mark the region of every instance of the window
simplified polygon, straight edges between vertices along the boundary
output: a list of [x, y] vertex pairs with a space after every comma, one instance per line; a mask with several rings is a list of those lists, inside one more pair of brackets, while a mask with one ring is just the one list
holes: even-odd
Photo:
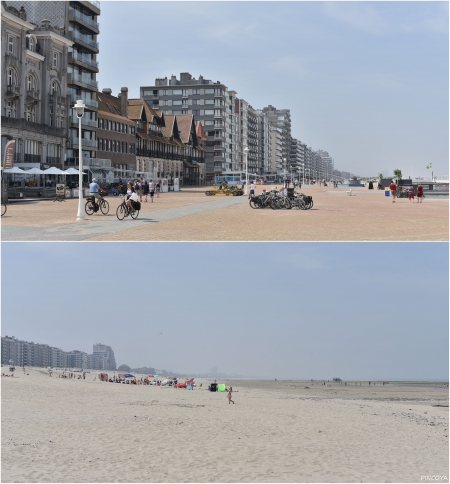
[[110, 112], [114, 114], [114, 112], [110, 104], [108, 103], [106, 103], [106, 105], [110, 111]]
[[35, 118], [36, 114], [35, 105], [28, 105], [26, 109], [26, 120], [28, 121], [35, 122]]
[[102, 102], [101, 98], [97, 95], [97, 100], [100, 102]]
[[162, 93], [164, 95], [171, 95], [171, 90], [163, 90]]
[[122, 152], [124, 153], [128, 153], [127, 148], [127, 144], [126, 142], [122, 142]]
[[16, 84], [16, 78], [15, 71], [11, 68], [9, 68], [7, 72], [7, 83], [10, 87]]
[[135, 126], [130, 126], [130, 134], [134, 135], [135, 133]]
[[182, 105], [182, 101], [180, 100], [173, 100], [172, 104], [175, 105]]
[[205, 94], [214, 94], [214, 89], [205, 89]]
[[214, 100], [212, 99], [205, 99], [204, 103], [207, 104], [212, 105], [210, 104], [214, 104]]
[[35, 89], [35, 81], [33, 76], [32, 75], [28, 75], [27, 78], [27, 90], [30, 91]]
[[188, 89], [183, 89], [182, 91], [182, 95], [184, 96], [188, 96]]
[[34, 38], [30, 37], [29, 40], [29, 50], [33, 52], [35, 52], [35, 43]]
[[14, 51], [14, 37], [12, 36], [8, 36], [8, 51], [9, 53], [13, 53]]
[[214, 121], [212, 120], [206, 120], [201, 123], [205, 126], [209, 126], [214, 125]]
[[102, 138], [98, 138], [98, 149], [99, 151], [103, 151], [103, 140]]
[[200, 115], [200, 110], [192, 110], [192, 114], [195, 115]]
[[180, 89], [175, 89], [177, 90], [173, 90], [173, 95], [182, 95], [182, 92], [184, 92]]
[[122, 115], [121, 110], [116, 106], [114, 106], [114, 107], [116, 111], [119, 115]]
[[192, 92], [194, 94], [198, 94], [196, 95], [200, 94], [200, 89], [193, 89]]
[[200, 105], [200, 100], [198, 99], [193, 99], [192, 102], [193, 105]]
[[130, 144], [129, 146], [130, 150], [130, 154], [135, 154], [135, 144], [131, 143]]
[[58, 54], [59, 53], [55, 52], [53, 54], [53, 67], [56, 68], [58, 67]]
[[188, 110], [184, 109], [182, 110], [182, 114], [188, 114]]
[[116, 152], [116, 142], [114, 139], [112, 142], [112, 151], [115, 152]]
[[17, 112], [17, 101], [8, 101], [6, 107], [6, 115], [7, 117], [16, 118]]
[[53, 81], [51, 85], [51, 94], [53, 95], [57, 95], [59, 92], [59, 86], [57, 82], [58, 81]]
[[205, 115], [214, 115], [214, 110], [205, 110]]

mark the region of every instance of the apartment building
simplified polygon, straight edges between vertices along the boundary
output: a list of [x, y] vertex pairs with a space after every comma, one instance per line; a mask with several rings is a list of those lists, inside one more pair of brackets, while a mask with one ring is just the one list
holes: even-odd
[[100, 343], [98, 343], [93, 345], [93, 357], [97, 357], [99, 360], [98, 362], [99, 366], [93, 367], [89, 366], [89, 368], [97, 368], [105, 370], [116, 370], [116, 363], [114, 353], [111, 347]]
[[212, 183], [215, 175], [221, 175], [233, 170], [236, 164], [236, 144], [235, 91], [228, 90], [227, 86], [219, 81], [215, 82], [205, 79], [201, 75], [197, 80], [188, 73], [180, 73], [180, 80], [173, 75], [169, 78], [156, 78], [154, 86], [140, 87], [140, 97], [147, 101], [153, 109], [162, 111], [166, 115], [178, 115], [189, 114], [193, 115], [196, 121], [200, 121], [207, 135], [206, 150], [206, 166], [205, 175], [206, 183]]
[[270, 155], [270, 174], [276, 174], [281, 176], [283, 172], [283, 133], [281, 129], [271, 125], [270, 128], [271, 148]]
[[2, 38], [1, 46], [3, 59], [2, 78], [2, 114], [1, 118], [2, 156], [6, 142], [11, 139], [15, 139], [15, 162], [22, 168], [35, 168], [63, 167], [68, 127], [69, 106], [67, 98], [67, 67], [68, 51], [74, 43], [64, 36], [64, 29], [44, 19], [38, 22], [28, 18], [32, 4], [49, 3], [54, 2], [2, 2], [1, 9], [2, 28], [1, 32]]
[[117, 182], [121, 179], [134, 178], [135, 175], [140, 176], [144, 175], [136, 172], [136, 121], [128, 118], [128, 88], [122, 87], [120, 97], [113, 96], [111, 89], [107, 88], [97, 93], [98, 112], [97, 151], [97, 158], [93, 159], [90, 168], [92, 174], [102, 182]]
[[291, 138], [291, 149], [290, 158], [292, 171], [294, 179], [303, 180], [305, 179], [305, 154], [304, 150], [305, 146], [301, 141], [295, 138]]
[[270, 155], [271, 145], [270, 128], [270, 124], [267, 115], [261, 110], [257, 110], [258, 132], [258, 157], [260, 169], [261, 174], [265, 175], [270, 173]]
[[[78, 139], [78, 119], [71, 108], [77, 99], [82, 99], [87, 106], [82, 121], [82, 140], [83, 158], [95, 158], [97, 149], [96, 133], [97, 129], [97, 103], [95, 95], [97, 90], [96, 75], [99, 71], [97, 57], [99, 50], [99, 44], [97, 40], [99, 29], [98, 17], [100, 13], [100, 3], [96, 1], [57, 1], [53, 2], [43, 1], [36, 2], [30, 1], [13, 1], [7, 3], [19, 11], [23, 9], [27, 21], [40, 26], [45, 29], [51, 25], [54, 33], [58, 30], [68, 43], [52, 49], [50, 57], [42, 65], [47, 67], [44, 72], [51, 66], [53, 72], [49, 73], [51, 80], [57, 80], [42, 85], [49, 89], [51, 94], [50, 103], [43, 108], [54, 121], [53, 126], [58, 126], [68, 118], [67, 148], [66, 152], [59, 155], [77, 164], [79, 144]], [[53, 40], [55, 35], [51, 35], [46, 40]]]
[[280, 173], [290, 173], [290, 162], [291, 140], [291, 117], [289, 109], [278, 109], [270, 104], [268, 106], [263, 108], [263, 112], [267, 115], [271, 125], [281, 130], [282, 136], [282, 151], [281, 155], [282, 163]]
[[322, 150], [318, 150], [317, 152], [319, 156], [320, 156], [322, 160], [323, 178], [327, 181], [331, 179], [333, 175], [334, 165], [334, 161], [327, 151]]
[[235, 132], [237, 148], [236, 157], [236, 163], [234, 169], [236, 171], [243, 171], [246, 169], [245, 162], [246, 164], [245, 155], [245, 148], [248, 148], [248, 111], [249, 103], [243, 99], [235, 98], [235, 118], [236, 128]]
[[48, 346], [50, 345], [19, 340], [14, 337], [5, 336], [1, 338], [1, 364], [5, 365], [9, 365], [11, 359], [15, 366], [67, 367], [72, 368], [102, 370], [106, 369], [115, 370], [116, 365], [114, 353], [111, 347], [99, 343], [94, 345], [93, 354], [90, 355], [84, 352], [77, 350], [66, 352], [59, 348]]

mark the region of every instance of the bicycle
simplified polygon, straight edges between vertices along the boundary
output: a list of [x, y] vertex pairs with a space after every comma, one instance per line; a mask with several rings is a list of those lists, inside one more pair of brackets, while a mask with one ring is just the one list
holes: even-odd
[[137, 219], [139, 212], [140, 211], [133, 208], [131, 210], [126, 204], [126, 198], [121, 196], [122, 200], [121, 204], [117, 207], [116, 214], [118, 220], [122, 220], [130, 214], [133, 219]]
[[2, 209], [1, 216], [5, 215], [5, 214], [7, 210], [7, 204], [3, 202], [2, 203]]
[[109, 203], [103, 198], [101, 198], [97, 204], [94, 197], [88, 197], [85, 206], [85, 211], [87, 215], [91, 215], [98, 211], [100, 209], [103, 215], [107, 215], [109, 211]]

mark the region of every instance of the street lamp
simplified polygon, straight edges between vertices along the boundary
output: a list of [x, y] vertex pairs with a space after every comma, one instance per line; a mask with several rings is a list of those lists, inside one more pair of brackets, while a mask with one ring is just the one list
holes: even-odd
[[248, 191], [248, 156], [249, 148], [247, 147], [245, 147], [243, 151], [244, 151], [245, 159], [246, 181], [244, 194], [247, 195]]
[[84, 220], [83, 199], [83, 191], [82, 174], [83, 170], [82, 155], [82, 137], [81, 120], [84, 114], [85, 105], [82, 100], [77, 100], [75, 105], [72, 107], [75, 109], [76, 113], [79, 123], [79, 137], [78, 135], [79, 143], [79, 201], [78, 206], [77, 221]]

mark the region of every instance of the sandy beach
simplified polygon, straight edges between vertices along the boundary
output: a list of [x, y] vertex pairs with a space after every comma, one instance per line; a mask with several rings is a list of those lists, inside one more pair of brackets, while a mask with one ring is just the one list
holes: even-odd
[[93, 381], [96, 373], [88, 374], [86, 380], [59, 379], [57, 370], [50, 379], [45, 369], [26, 368], [27, 376], [18, 368], [15, 378], [2, 377], [2, 482], [422, 482], [424, 476], [445, 476], [448, 483], [449, 463], [448, 424], [448, 390], [442, 386], [393, 384], [370, 386], [366, 383], [324, 386], [317, 382], [281, 381], [224, 381], [233, 387], [235, 404], [228, 404], [226, 394], [207, 392], [208, 380], [197, 380], [204, 386], [193, 391], [168, 387], [117, 384]]

